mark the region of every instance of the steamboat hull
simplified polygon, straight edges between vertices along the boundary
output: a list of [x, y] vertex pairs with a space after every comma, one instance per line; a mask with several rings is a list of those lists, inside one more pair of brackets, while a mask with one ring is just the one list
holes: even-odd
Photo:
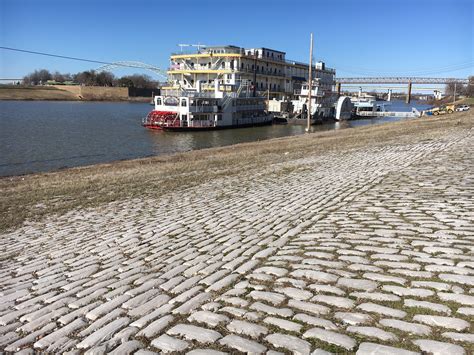
[[164, 131], [173, 132], [186, 132], [205, 131], [209, 131], [229, 129], [246, 128], [264, 126], [272, 125], [272, 121], [267, 121], [265, 122], [254, 123], [234, 125], [218, 126], [196, 127], [160, 127], [159, 129]]

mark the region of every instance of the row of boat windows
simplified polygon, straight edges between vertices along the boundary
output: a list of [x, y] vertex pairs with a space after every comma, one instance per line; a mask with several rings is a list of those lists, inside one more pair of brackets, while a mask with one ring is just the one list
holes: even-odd
[[[212, 120], [215, 118], [219, 121], [223, 120], [222, 119], [222, 115], [221, 114], [215, 115], [197, 114], [195, 114], [189, 119], [192, 121], [207, 121]], [[181, 118], [181, 120], [187, 120], [187, 115], [182, 115]]]
[[[259, 72], [271, 74], [282, 74], [282, 70], [281, 69], [273, 68], [268, 68], [270, 64], [266, 63], [266, 67], [257, 65], [256, 68], [256, 72]], [[246, 69], [247, 71], [252, 70], [252, 72], [255, 68], [254, 64], [250, 65], [248, 64], [244, 65], [244, 63], [241, 63], [241, 70]], [[234, 61], [230, 61], [229, 63], [229, 67], [231, 70], [235, 69]], [[222, 70], [226, 68], [226, 62], [222, 62], [220, 66]], [[196, 63], [192, 62], [189, 64], [191, 68], [195, 68], [195, 64]], [[209, 62], [207, 64], [207, 68], [211, 68], [213, 63]], [[206, 64], [201, 64], [200, 66], [201, 68], [206, 66]], [[180, 64], [174, 64], [174, 66], [178, 65]]]

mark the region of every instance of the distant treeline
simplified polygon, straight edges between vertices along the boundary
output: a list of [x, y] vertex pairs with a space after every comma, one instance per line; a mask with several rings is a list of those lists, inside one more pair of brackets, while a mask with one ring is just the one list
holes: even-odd
[[159, 81], [152, 80], [151, 76], [140, 74], [136, 74], [125, 76], [118, 78], [111, 73], [106, 71], [96, 72], [93, 70], [80, 72], [75, 74], [54, 72], [52, 73], [45, 69], [41, 69], [24, 76], [23, 81], [23, 85], [44, 85], [49, 83], [66, 84], [76, 84], [90, 86], [126, 87], [153, 89], [158, 87]]

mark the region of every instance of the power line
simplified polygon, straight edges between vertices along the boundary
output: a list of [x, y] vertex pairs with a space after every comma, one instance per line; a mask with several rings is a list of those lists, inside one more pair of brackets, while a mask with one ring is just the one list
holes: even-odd
[[138, 66], [129, 64], [121, 63], [117, 63], [107, 62], [90, 59], [80, 58], [54, 54], [27, 50], [15, 48], [7, 47], [0, 46], [0, 49], [19, 52], [39, 55], [58, 58], [85, 62], [101, 64], [106, 65], [111, 65], [123, 67], [136, 68], [141, 68]]

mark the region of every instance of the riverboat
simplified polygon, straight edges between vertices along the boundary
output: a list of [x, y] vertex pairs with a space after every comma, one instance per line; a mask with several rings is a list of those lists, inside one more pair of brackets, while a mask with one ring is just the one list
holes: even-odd
[[376, 116], [378, 112], [383, 112], [390, 111], [386, 108], [390, 107], [390, 102], [382, 101], [378, 101], [376, 97], [372, 95], [369, 95], [365, 93], [359, 93], [358, 97], [351, 98], [351, 101], [354, 107], [354, 117], [363, 117], [372, 115]]
[[201, 82], [197, 82], [194, 88], [179, 89], [172, 92], [167, 92], [154, 98], [154, 109], [144, 118], [142, 123], [144, 127], [155, 130], [174, 131], [192, 131], [215, 130], [231, 128], [240, 128], [267, 125], [272, 124], [273, 116], [266, 111], [265, 98], [257, 95], [250, 87], [248, 81], [243, 80], [237, 85], [230, 85], [216, 79], [213, 92], [201, 92]]

